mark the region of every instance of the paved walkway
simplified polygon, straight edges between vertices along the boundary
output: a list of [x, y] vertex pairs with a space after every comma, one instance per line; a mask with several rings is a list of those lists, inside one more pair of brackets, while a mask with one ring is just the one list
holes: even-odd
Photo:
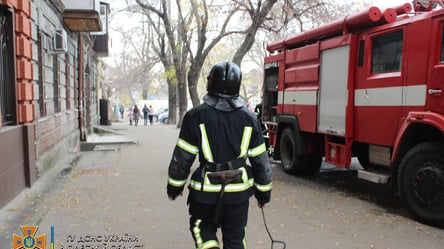
[[[32, 188], [26, 190], [0, 211], [0, 249], [11, 249], [13, 233], [23, 237], [20, 226], [38, 226], [37, 237], [46, 233], [47, 249], [51, 249], [51, 227], [54, 227], [54, 249], [165, 249], [192, 249], [193, 243], [188, 228], [188, 217], [186, 205], [186, 194], [172, 203], [166, 195], [167, 169], [179, 131], [174, 125], [130, 126], [125, 122], [101, 128], [110, 129], [123, 135], [119, 136], [91, 135], [89, 144], [82, 147], [88, 151], [82, 151], [80, 158], [69, 155], [55, 167], [38, 180]], [[272, 163], [273, 173], [273, 188], [272, 201], [266, 208], [267, 222], [275, 239], [286, 241], [288, 249], [300, 248], [305, 249], [389, 249], [444, 248], [444, 230], [423, 225], [406, 216], [403, 208], [394, 201], [389, 187], [372, 184], [355, 179], [355, 173], [347, 171], [326, 171], [315, 177], [296, 177], [285, 174], [277, 163]], [[265, 231], [260, 211], [256, 206], [255, 199], [251, 197], [247, 238], [248, 249], [261, 249], [270, 248], [270, 241]], [[282, 245], [275, 245], [274, 249], [281, 249]]]
[[[188, 228], [188, 219], [185, 195], [172, 203], [166, 195], [167, 168], [179, 131], [174, 125], [164, 125], [157, 123], [152, 126], [130, 126], [126, 123], [114, 123], [106, 128], [122, 134], [122, 136], [92, 136], [90, 142], [100, 143], [105, 141], [109, 143], [86, 146], [91, 151], [82, 151], [81, 156], [75, 159], [70, 155], [63, 161], [37, 181], [33, 187], [25, 191], [0, 211], [0, 249], [12, 248], [12, 234], [23, 235], [19, 226], [39, 226], [36, 237], [45, 233], [49, 249], [51, 240], [51, 227], [54, 227], [54, 238], [55, 248], [168, 248], [193, 248], [193, 243]], [[255, 211], [249, 214], [256, 217], [249, 224], [250, 248], [267, 248], [269, 244], [260, 216], [259, 209], [252, 205]], [[126, 143], [119, 145], [119, 141]]]

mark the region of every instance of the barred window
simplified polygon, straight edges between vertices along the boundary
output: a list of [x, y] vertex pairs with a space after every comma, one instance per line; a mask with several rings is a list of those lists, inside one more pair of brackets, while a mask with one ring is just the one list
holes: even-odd
[[0, 100], [1, 122], [2, 125], [8, 125], [15, 124], [16, 120], [16, 109], [15, 84], [14, 57], [15, 56], [13, 48], [13, 28], [12, 24], [13, 20], [11, 12], [5, 9], [0, 7]]
[[38, 60], [37, 64], [39, 73], [38, 74], [38, 97], [39, 111], [40, 117], [43, 117], [47, 115], [46, 111], [45, 102], [45, 93], [43, 73], [42, 73], [44, 69], [43, 44], [43, 40], [46, 39], [45, 35], [39, 30], [37, 33], [38, 42], [37, 45]]
[[57, 113], [61, 111], [60, 104], [60, 66], [59, 57], [56, 53], [54, 56], [53, 54], [53, 95], [54, 113]]

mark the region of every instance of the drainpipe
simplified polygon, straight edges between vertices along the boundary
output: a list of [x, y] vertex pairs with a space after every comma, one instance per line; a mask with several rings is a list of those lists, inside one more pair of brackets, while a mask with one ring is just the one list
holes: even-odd
[[79, 81], [78, 90], [78, 98], [79, 122], [80, 140], [82, 141], [86, 141], [85, 121], [84, 112], [84, 74], [83, 70], [84, 66], [84, 61], [83, 38], [82, 33], [79, 33], [78, 62], [78, 77]]

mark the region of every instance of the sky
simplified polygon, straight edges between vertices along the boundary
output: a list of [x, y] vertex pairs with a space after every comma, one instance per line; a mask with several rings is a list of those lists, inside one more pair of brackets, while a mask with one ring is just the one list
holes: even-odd
[[409, 0], [368, 0], [368, 2], [372, 3], [372, 6], [375, 6], [381, 8], [386, 8], [391, 7], [398, 6], [404, 3], [410, 3], [413, 1]]

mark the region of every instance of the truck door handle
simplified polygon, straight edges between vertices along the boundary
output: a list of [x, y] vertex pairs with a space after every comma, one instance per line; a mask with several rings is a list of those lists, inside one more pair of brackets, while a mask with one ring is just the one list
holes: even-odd
[[368, 89], [365, 89], [363, 95], [364, 93], [364, 97], [369, 98], [369, 96], [367, 90]]
[[428, 94], [437, 96], [441, 95], [442, 91], [441, 89], [429, 89], [428, 92]]

